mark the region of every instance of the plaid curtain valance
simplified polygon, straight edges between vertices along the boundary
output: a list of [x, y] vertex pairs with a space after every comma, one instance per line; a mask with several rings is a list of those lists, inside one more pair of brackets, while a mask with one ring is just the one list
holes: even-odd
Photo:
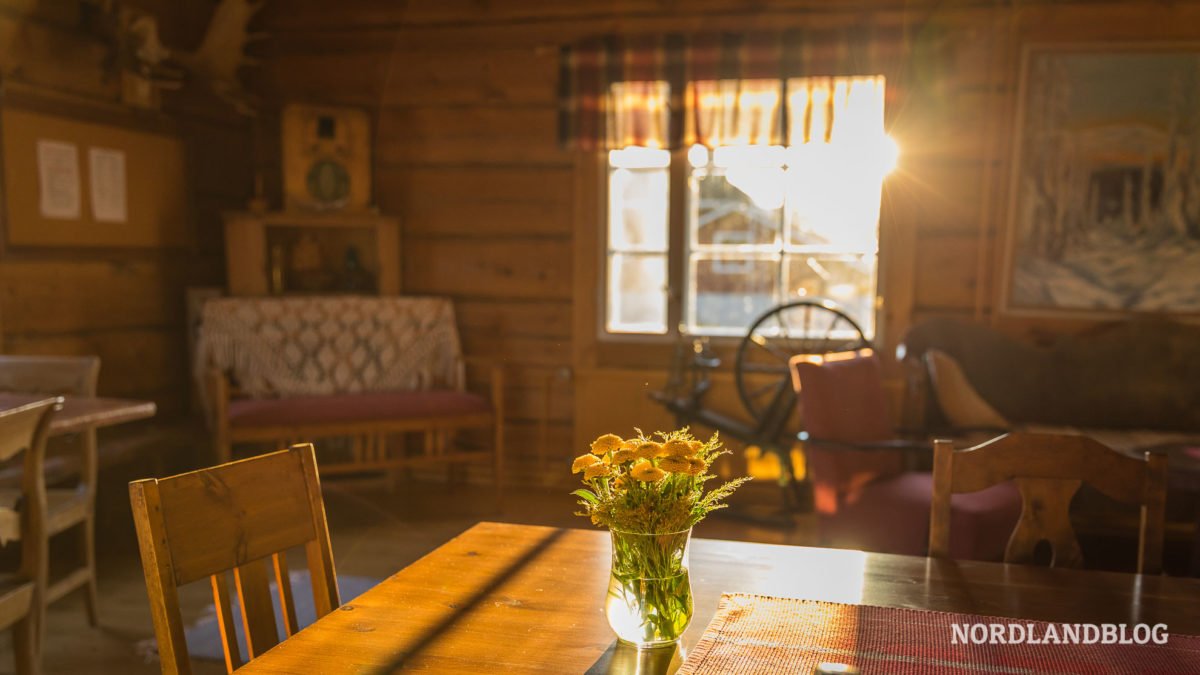
[[886, 31], [872, 27], [819, 32], [798, 30], [772, 32], [598, 37], [562, 47], [560, 58], [559, 139], [563, 147], [582, 150], [603, 150], [635, 145], [673, 149], [697, 143], [713, 147], [730, 144], [783, 144], [797, 115], [789, 115], [788, 78], [886, 74], [887, 65], [898, 62], [893, 52], [902, 39], [899, 31]]

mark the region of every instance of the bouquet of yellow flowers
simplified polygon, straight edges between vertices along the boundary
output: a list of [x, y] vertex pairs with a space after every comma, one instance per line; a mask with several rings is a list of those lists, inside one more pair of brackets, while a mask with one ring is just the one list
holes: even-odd
[[581, 474], [587, 488], [574, 491], [584, 512], [595, 525], [625, 532], [648, 534], [674, 532], [689, 529], [712, 511], [727, 506], [722, 502], [748, 478], [736, 479], [705, 493], [703, 484], [716, 477], [707, 473], [714, 459], [730, 451], [722, 448], [716, 433], [706, 442], [695, 440], [686, 428], [669, 433], [658, 432], [649, 438], [638, 429], [636, 438], [623, 439], [613, 434], [602, 435], [591, 444], [590, 453], [574, 458], [572, 472]]
[[637, 436], [626, 440], [610, 433], [599, 437], [591, 445], [590, 452], [574, 459], [571, 471], [581, 474], [585, 488], [574, 491], [585, 514], [595, 525], [609, 528], [612, 536], [612, 565], [606, 611], [610, 623], [620, 639], [643, 647], [675, 643], [690, 622], [693, 608], [687, 564], [687, 551], [691, 528], [714, 510], [725, 507], [724, 500], [749, 478], [738, 478], [706, 492], [703, 485], [716, 476], [707, 473], [714, 459], [729, 452], [723, 449], [715, 433], [706, 443], [693, 438], [686, 428], [668, 433], [658, 432], [649, 437], [637, 429]]

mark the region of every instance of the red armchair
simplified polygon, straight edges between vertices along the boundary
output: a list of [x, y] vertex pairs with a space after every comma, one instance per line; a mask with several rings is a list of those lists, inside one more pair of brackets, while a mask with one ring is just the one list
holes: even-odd
[[[915, 443], [897, 439], [891, 425], [880, 362], [871, 349], [858, 351], [794, 357], [790, 363], [804, 430], [802, 434], [822, 545], [910, 555], [926, 555], [932, 494], [932, 473], [906, 470], [905, 452], [931, 452], [932, 443]], [[1006, 483], [973, 493], [953, 495], [950, 518], [956, 535], [950, 553], [953, 558], [999, 560], [1021, 511], [1021, 499], [1014, 485]]]

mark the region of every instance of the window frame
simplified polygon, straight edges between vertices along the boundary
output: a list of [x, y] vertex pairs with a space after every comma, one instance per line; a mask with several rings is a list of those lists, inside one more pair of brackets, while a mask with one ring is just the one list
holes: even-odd
[[[682, 337], [705, 338], [718, 357], [730, 364], [743, 336], [690, 336], [680, 332], [687, 289], [686, 268], [688, 185], [690, 165], [686, 147], [672, 150], [669, 170], [667, 332], [661, 334], [608, 332], [607, 327], [609, 193], [608, 188], [608, 150], [577, 154], [575, 163], [577, 207], [576, 260], [584, 263], [576, 269], [574, 362], [582, 368], [607, 367], [659, 370], [670, 362]], [[874, 332], [873, 343], [885, 353], [891, 349], [911, 310], [915, 269], [915, 222], [907, 199], [896, 187], [899, 170], [882, 177], [875, 263]], [[888, 137], [897, 138], [891, 123], [897, 110], [889, 106], [883, 113]], [[885, 87], [890, 89], [892, 80], [885, 72]]]

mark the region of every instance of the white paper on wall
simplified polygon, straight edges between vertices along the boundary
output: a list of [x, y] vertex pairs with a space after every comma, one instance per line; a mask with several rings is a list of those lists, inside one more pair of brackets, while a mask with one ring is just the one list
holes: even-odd
[[127, 213], [125, 153], [119, 150], [103, 148], [89, 148], [89, 168], [91, 205], [93, 218], [98, 222], [127, 223]]
[[81, 204], [78, 147], [72, 143], [40, 139], [37, 144], [40, 197], [40, 212], [42, 217], [55, 219], [76, 220], [81, 216]]

